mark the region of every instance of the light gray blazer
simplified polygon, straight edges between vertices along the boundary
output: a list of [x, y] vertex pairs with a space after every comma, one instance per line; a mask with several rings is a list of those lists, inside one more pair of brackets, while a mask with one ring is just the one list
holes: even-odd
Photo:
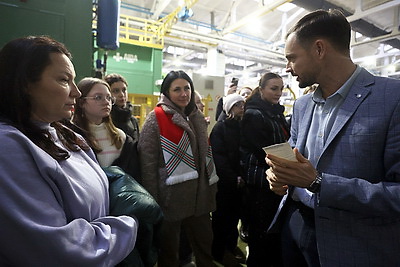
[[[332, 129], [316, 167], [323, 175], [321, 190], [316, 199], [315, 215], [317, 243], [321, 266], [400, 266], [400, 81], [381, 77], [376, 77], [363, 69], [355, 81], [338, 113]], [[296, 147], [304, 155], [306, 140], [315, 104], [312, 99], [310, 94], [300, 98], [295, 102], [292, 120], [291, 136], [290, 140], [292, 147]]]

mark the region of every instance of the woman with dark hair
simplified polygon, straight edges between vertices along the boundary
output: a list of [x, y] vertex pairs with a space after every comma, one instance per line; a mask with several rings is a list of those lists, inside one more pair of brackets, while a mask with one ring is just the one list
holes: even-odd
[[199, 111], [195, 103], [194, 87], [191, 79], [184, 71], [171, 71], [164, 79], [161, 86], [161, 98], [154, 110], [149, 113], [143, 126], [138, 146], [142, 173], [142, 184], [156, 200], [164, 212], [164, 220], [161, 231], [161, 246], [158, 263], [158, 267], [174, 267], [179, 265], [179, 245], [181, 226], [185, 230], [193, 250], [197, 267], [209, 267], [214, 265], [211, 254], [212, 234], [210, 214], [215, 208], [215, 198], [217, 177], [214, 170], [211, 149], [208, 143], [207, 132], [207, 125], [204, 119], [204, 115]]
[[265, 161], [265, 153], [262, 148], [267, 146], [284, 142], [288, 140], [289, 136], [289, 127], [284, 116], [284, 106], [280, 105], [279, 102], [284, 87], [282, 78], [278, 74], [272, 73], [266, 73], [261, 78], [258, 87], [252, 91], [251, 95], [247, 98], [245, 106], [245, 112], [242, 120], [241, 147], [242, 159], [244, 167], [244, 177], [246, 181], [246, 199], [248, 223], [249, 224], [248, 235], [249, 255], [247, 261], [247, 266], [252, 267], [281, 266], [280, 239], [278, 234], [271, 234], [266, 232], [274, 216], [281, 199], [281, 197], [273, 193], [269, 187], [265, 172], [269, 167]]
[[136, 220], [127, 216], [109, 216], [109, 197], [107, 177], [97, 162], [93, 152], [82, 138], [57, 121], [70, 118], [74, 109], [76, 100], [81, 94], [74, 82], [75, 73], [70, 54], [64, 45], [48, 37], [35, 37], [31, 36], [14, 40], [6, 44], [0, 51], [0, 212], [1, 223], [0, 235], [3, 240], [0, 244], [0, 266], [114, 266], [123, 260], [133, 248], [136, 240], [137, 226]]
[[115, 103], [112, 107], [111, 113], [111, 117], [113, 122], [116, 127], [122, 130], [128, 135], [132, 137], [133, 141], [137, 142], [139, 138], [139, 127], [137, 119], [132, 115], [133, 106], [128, 100], [128, 89], [127, 91], [128, 84], [126, 79], [122, 75], [115, 73], [108, 74], [104, 79], [108, 84], [109, 84], [112, 96], [115, 97]]

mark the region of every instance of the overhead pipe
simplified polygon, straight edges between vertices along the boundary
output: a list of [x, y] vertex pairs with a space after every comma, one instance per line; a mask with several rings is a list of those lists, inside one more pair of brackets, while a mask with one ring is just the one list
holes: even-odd
[[[293, 4], [308, 10], [311, 11], [319, 9], [329, 10], [330, 9], [337, 9], [342, 10], [343, 14], [347, 17], [354, 15], [343, 8], [336, 5], [325, 0], [293, 0]], [[384, 35], [388, 35], [391, 33], [377, 27], [374, 25], [362, 19], [358, 19], [350, 22], [353, 30], [358, 32], [365, 36], [372, 38], [377, 37]], [[395, 48], [400, 49], [400, 40], [393, 38], [395, 39], [386, 40], [382, 43], [393, 46]], [[398, 27], [396, 24], [394, 27]]]

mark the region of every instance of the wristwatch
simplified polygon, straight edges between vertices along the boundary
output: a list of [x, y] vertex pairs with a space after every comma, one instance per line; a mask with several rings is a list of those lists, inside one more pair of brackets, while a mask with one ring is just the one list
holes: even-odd
[[323, 177], [322, 179], [322, 174], [318, 172], [315, 179], [310, 185], [307, 189], [311, 192], [314, 193], [316, 193], [320, 191], [321, 184]]

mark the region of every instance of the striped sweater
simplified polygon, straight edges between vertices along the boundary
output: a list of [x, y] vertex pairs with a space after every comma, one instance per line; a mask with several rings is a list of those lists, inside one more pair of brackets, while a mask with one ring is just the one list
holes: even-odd
[[[95, 138], [102, 150], [100, 153], [97, 153], [97, 158], [101, 167], [107, 167], [111, 165], [113, 161], [120, 156], [122, 148], [117, 149], [115, 145], [111, 143], [111, 139], [109, 133], [108, 133], [104, 123], [98, 125], [90, 123], [89, 126], [90, 130], [93, 134]], [[126, 136], [122, 130], [118, 129], [119, 134], [123, 137], [123, 143], [125, 142]]]

